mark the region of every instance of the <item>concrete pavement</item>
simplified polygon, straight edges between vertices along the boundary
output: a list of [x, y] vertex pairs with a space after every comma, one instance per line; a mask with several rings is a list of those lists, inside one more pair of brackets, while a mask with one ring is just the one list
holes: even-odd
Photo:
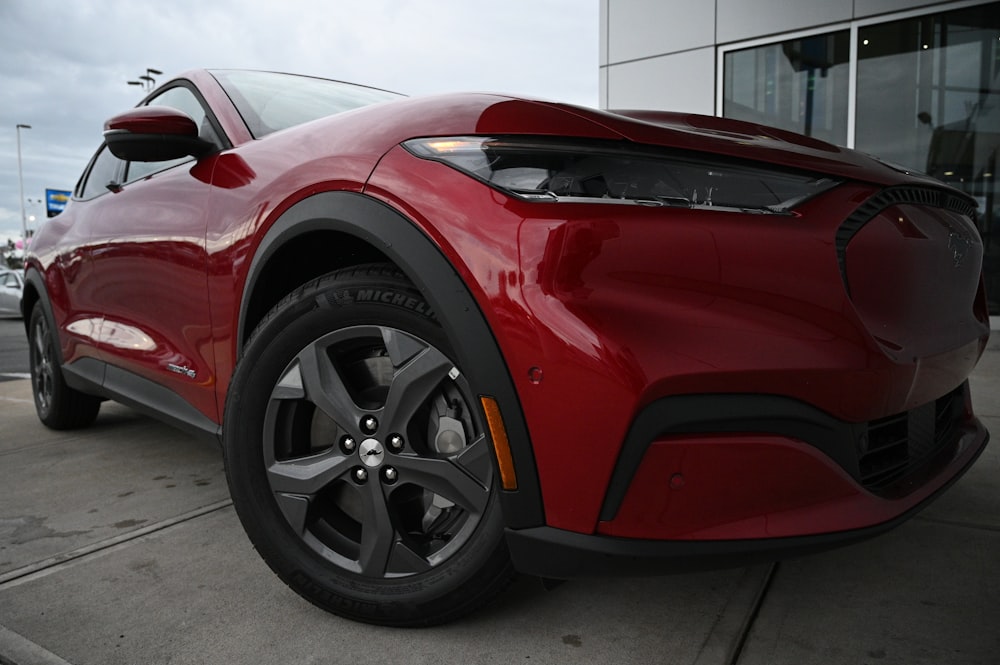
[[[28, 381], [0, 382], [0, 664], [13, 665], [179, 663], [678, 663], [702, 665], [811, 664], [1000, 664], [1000, 444], [992, 443], [972, 470], [924, 513], [887, 535], [852, 547], [768, 566], [661, 578], [577, 581], [546, 592], [534, 579], [522, 578], [493, 606], [457, 623], [429, 629], [395, 630], [357, 624], [319, 611], [286, 588], [254, 553], [229, 503], [220, 451], [118, 405], [106, 404], [95, 427], [76, 433], [53, 433], [37, 423]], [[976, 409], [995, 436], [1000, 436], [1000, 338], [997, 334], [972, 380]]]

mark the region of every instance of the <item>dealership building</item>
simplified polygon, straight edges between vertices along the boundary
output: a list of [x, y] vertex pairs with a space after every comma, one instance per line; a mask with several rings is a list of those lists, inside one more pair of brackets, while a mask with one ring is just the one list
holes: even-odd
[[985, 268], [991, 315], [1000, 315], [1000, 203], [997, 165], [1000, 148], [1000, 1], [924, 2], [917, 0], [628, 0], [601, 0], [600, 105], [610, 109], [656, 109], [718, 115], [775, 126], [867, 152], [909, 168], [926, 172], [972, 195], [979, 203], [978, 223], [985, 247]]

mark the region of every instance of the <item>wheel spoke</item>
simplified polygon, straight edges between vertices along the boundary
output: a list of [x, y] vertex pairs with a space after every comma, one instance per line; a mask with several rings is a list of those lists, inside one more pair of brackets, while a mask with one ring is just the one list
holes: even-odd
[[387, 420], [391, 430], [403, 430], [419, 407], [429, 398], [431, 394], [454, 366], [452, 362], [438, 350], [398, 331], [383, 328], [383, 336], [391, 361], [396, 369], [390, 384], [383, 412], [383, 419]]
[[390, 561], [392, 570], [401, 572], [418, 573], [430, 569], [431, 565], [424, 557], [417, 553], [402, 541], [397, 541], [394, 546], [391, 555]]
[[488, 489], [452, 461], [441, 459], [423, 458], [406, 455], [392, 457], [392, 462], [400, 472], [400, 482], [411, 483], [424, 488], [449, 500], [471, 513], [477, 515], [482, 513], [489, 497]]
[[353, 431], [362, 416], [362, 412], [353, 401], [341, 377], [330, 360], [325, 347], [313, 343], [304, 349], [296, 358], [301, 376], [301, 383], [308, 400], [312, 402], [328, 416], [348, 431]]
[[355, 459], [343, 456], [336, 448], [332, 448], [317, 456], [286, 461], [276, 461], [267, 467], [268, 480], [274, 493], [300, 495], [311, 497], [335, 480], [349, 472]]
[[36, 331], [35, 340], [36, 352], [39, 359], [43, 358], [45, 354], [45, 346], [44, 337], [45, 333], [44, 328], [40, 323]]
[[306, 519], [308, 514], [309, 500], [307, 497], [280, 493], [276, 493], [275, 498], [278, 505], [286, 520], [296, 533], [301, 536], [305, 533], [306, 527]]
[[492, 463], [489, 446], [484, 435], [480, 435], [476, 440], [469, 444], [453, 458], [454, 462], [475, 478], [483, 487], [487, 487], [492, 469]]
[[362, 573], [367, 576], [384, 577], [396, 539], [396, 534], [389, 511], [386, 497], [379, 482], [369, 482], [361, 492], [363, 499], [363, 513], [359, 563]]

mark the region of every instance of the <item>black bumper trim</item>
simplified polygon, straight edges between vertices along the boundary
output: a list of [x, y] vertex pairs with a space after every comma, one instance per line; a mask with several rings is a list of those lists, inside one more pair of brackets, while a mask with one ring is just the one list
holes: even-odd
[[779, 538], [735, 540], [647, 540], [578, 533], [546, 526], [518, 530], [506, 529], [505, 536], [514, 566], [521, 573], [556, 579], [571, 579], [598, 576], [615, 576], [630, 577], [692, 572], [745, 566], [816, 553], [857, 543], [894, 529], [918, 514], [947, 490], [973, 465], [989, 442], [989, 433], [978, 419], [973, 419], [974, 427], [971, 431], [979, 447], [964, 466], [929, 496], [893, 519], [866, 527], [838, 532]]
[[856, 441], [866, 430], [866, 423], [852, 424], [841, 421], [818, 409], [800, 401], [780, 396], [744, 394], [708, 394], [669, 397], [655, 401], [640, 412], [629, 429], [607, 490], [600, 514], [600, 521], [610, 521], [615, 518], [649, 445], [661, 436], [703, 433], [754, 433], [779, 435], [804, 441], [813, 446], [832, 459], [855, 478], [859, 477], [857, 454], [844, 445], [845, 441]]
[[754, 540], [687, 541], [655, 541], [582, 534], [549, 527], [538, 527], [521, 530], [507, 530], [506, 535], [508, 547], [515, 567], [520, 573], [555, 579], [572, 579], [609, 576], [632, 577], [694, 572], [746, 566], [815, 553], [852, 544], [879, 535], [905, 521], [905, 517], [891, 522], [853, 531], [809, 536]]

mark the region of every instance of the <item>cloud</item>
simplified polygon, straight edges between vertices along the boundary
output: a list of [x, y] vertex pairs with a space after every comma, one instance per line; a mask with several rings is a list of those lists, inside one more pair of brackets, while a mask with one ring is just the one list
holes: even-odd
[[[189, 69], [206, 67], [262, 69], [302, 73], [362, 83], [413, 94], [468, 90], [506, 92], [596, 106], [598, 99], [598, 0], [507, 0], [498, 3], [479, 0], [242, 0], [104, 1], [4, 0], [0, 3], [0, 95], [0, 242], [20, 234], [21, 222], [17, 181], [16, 123], [32, 125], [21, 133], [25, 197], [43, 199], [45, 188], [71, 189], [99, 142], [104, 119], [136, 104], [143, 94], [138, 87], [126, 85], [151, 67], [164, 71], [158, 82]], [[40, 205], [29, 204], [28, 214], [45, 215]]]

